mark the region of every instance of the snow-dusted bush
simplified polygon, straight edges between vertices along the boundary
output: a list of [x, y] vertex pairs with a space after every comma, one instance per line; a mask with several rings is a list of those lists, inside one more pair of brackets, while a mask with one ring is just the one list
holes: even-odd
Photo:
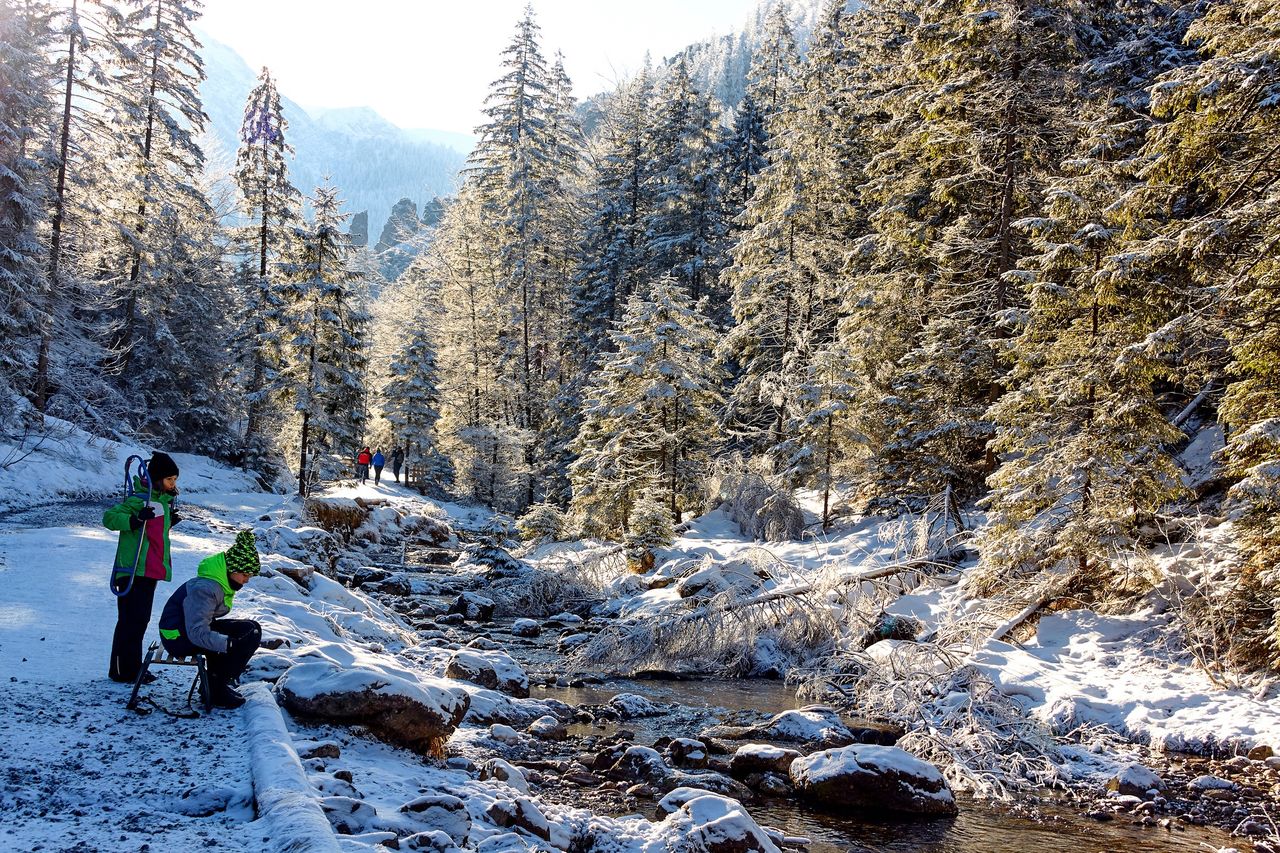
[[719, 475], [717, 498], [731, 519], [737, 523], [742, 534], [756, 540], [771, 541], [785, 541], [799, 538], [803, 533], [804, 517], [792, 491], [782, 486], [773, 484], [761, 474], [742, 466], [736, 470], [727, 470]]
[[654, 549], [671, 545], [674, 540], [674, 529], [670, 510], [660, 502], [647, 495], [635, 502], [629, 521], [629, 528], [624, 543], [629, 561], [636, 570], [643, 572], [652, 570], [654, 562]]
[[526, 545], [536, 545], [551, 541], [560, 541], [566, 528], [566, 517], [564, 512], [554, 504], [540, 503], [532, 506], [518, 521], [517, 528], [521, 538]]

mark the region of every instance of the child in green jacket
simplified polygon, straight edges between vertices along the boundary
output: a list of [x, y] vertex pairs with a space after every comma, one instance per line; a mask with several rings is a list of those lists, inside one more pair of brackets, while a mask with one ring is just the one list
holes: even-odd
[[[118, 618], [113, 637], [109, 676], [114, 682], [133, 683], [141, 667], [143, 639], [150, 619], [156, 587], [159, 580], [170, 581], [172, 576], [169, 535], [170, 528], [180, 520], [173, 507], [177, 493], [178, 468], [173, 458], [162, 452], [155, 452], [147, 466], [150, 489], [135, 477], [134, 494], [107, 510], [103, 517], [103, 526], [120, 533], [114, 566], [115, 580], [125, 579], [132, 570], [135, 576], [128, 593], [117, 598]], [[147, 682], [155, 679], [149, 672]]]

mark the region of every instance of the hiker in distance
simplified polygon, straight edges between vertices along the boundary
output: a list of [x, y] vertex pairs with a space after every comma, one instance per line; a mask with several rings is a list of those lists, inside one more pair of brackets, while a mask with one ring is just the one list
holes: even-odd
[[[393, 450], [391, 457], [391, 465], [396, 483], [400, 482], [399, 477], [400, 471], [404, 463], [405, 454], [402, 448], [397, 445]], [[407, 470], [406, 472], [406, 481], [407, 479]]]
[[[120, 533], [112, 571], [116, 578], [128, 578], [131, 571], [134, 575], [128, 592], [116, 598], [118, 617], [113, 636], [108, 676], [112, 681], [134, 683], [141, 667], [143, 639], [151, 616], [155, 591], [159, 580], [170, 581], [172, 576], [169, 530], [181, 520], [174, 508], [179, 470], [173, 459], [163, 452], [155, 452], [146, 467], [150, 482], [144, 483], [141, 477], [134, 477], [131, 496], [105, 511], [102, 523], [108, 529]], [[147, 684], [156, 677], [148, 672]]]
[[171, 596], [165, 606], [160, 619], [161, 640], [166, 650], [175, 657], [187, 657], [199, 653], [207, 655], [209, 685], [212, 704], [222, 708], [237, 708], [244, 704], [245, 698], [233, 687], [261, 643], [261, 628], [258, 621], [222, 618], [231, 611], [235, 595], [249, 580], [260, 573], [260, 561], [253, 532], [241, 529], [229, 550], [209, 556], [198, 565], [197, 577], [188, 581]]
[[367, 482], [369, 467], [372, 461], [372, 457], [368, 446], [364, 446], [358, 453], [356, 457], [356, 477], [362, 483]]
[[375, 473], [375, 485], [380, 484], [380, 479], [381, 473], [385, 465], [385, 458], [380, 448], [375, 451], [372, 460]]

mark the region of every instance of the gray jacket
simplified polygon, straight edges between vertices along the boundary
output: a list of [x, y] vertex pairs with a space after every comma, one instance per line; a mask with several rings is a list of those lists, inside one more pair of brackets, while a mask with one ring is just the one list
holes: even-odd
[[184, 606], [185, 617], [184, 634], [194, 645], [221, 653], [226, 653], [228, 639], [226, 635], [214, 631], [211, 627], [213, 620], [226, 616], [230, 611], [224, 600], [224, 591], [217, 581], [207, 578], [198, 577], [187, 582], [187, 594]]

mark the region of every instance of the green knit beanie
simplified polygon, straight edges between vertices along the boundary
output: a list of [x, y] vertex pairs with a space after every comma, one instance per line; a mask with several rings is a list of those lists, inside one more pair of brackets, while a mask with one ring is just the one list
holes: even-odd
[[234, 544], [224, 553], [228, 572], [237, 572], [252, 576], [260, 574], [260, 560], [256, 548], [256, 541], [252, 530], [242, 530], [237, 534]]

